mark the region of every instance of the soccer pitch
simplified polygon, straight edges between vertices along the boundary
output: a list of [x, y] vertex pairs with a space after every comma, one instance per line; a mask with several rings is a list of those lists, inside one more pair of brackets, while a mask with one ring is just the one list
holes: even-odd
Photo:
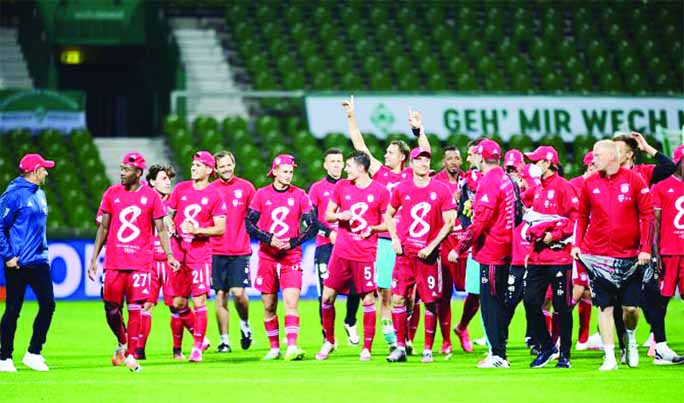
[[[231, 353], [217, 355], [214, 351], [218, 337], [212, 310], [208, 333], [213, 345], [204, 355], [204, 362], [198, 364], [172, 361], [168, 310], [162, 304], [156, 307], [142, 373], [131, 373], [124, 367], [112, 367], [109, 361], [116, 343], [106, 324], [101, 302], [58, 302], [57, 308], [44, 353], [51, 370], [47, 373], [33, 372], [20, 362], [30, 337], [31, 322], [37, 309], [36, 302], [26, 302], [18, 327], [14, 357], [18, 372], [0, 374], [0, 394], [3, 402], [86, 402], [176, 402], [180, 401], [329, 402], [381, 401], [444, 402], [619, 402], [648, 402], [671, 401], [679, 396], [679, 387], [684, 374], [684, 366], [656, 367], [646, 355], [646, 348], [640, 348], [640, 366], [634, 370], [622, 365], [618, 371], [599, 373], [602, 351], [573, 352], [571, 370], [556, 369], [552, 363], [546, 368], [533, 370], [528, 368], [532, 357], [524, 346], [524, 311], [520, 306], [512, 325], [509, 349], [510, 370], [487, 370], [474, 368], [486, 350], [477, 346], [473, 354], [460, 351], [457, 338], [453, 337], [456, 351], [451, 361], [446, 361], [438, 354], [433, 364], [421, 364], [418, 356], [409, 357], [409, 363], [385, 363], [387, 348], [380, 332], [376, 336], [372, 362], [359, 362], [360, 347], [348, 347], [342, 324], [344, 304], [338, 300], [336, 329], [340, 347], [327, 361], [319, 362], [313, 358], [322, 344], [316, 301], [305, 301], [300, 306], [302, 328], [299, 343], [308, 353], [302, 362], [260, 362], [268, 347], [262, 323], [262, 303], [252, 299], [250, 315], [256, 342], [248, 352], [239, 348], [239, 330], [235, 312], [231, 311]], [[671, 348], [680, 353], [684, 350], [684, 305], [678, 298], [670, 304], [667, 325]], [[479, 316], [472, 321], [470, 333], [473, 339], [482, 335]], [[643, 343], [649, 330], [641, 317], [637, 340]], [[186, 332], [184, 336], [184, 353], [189, 355], [191, 336]], [[454, 319], [460, 317], [461, 301], [454, 301]], [[418, 329], [416, 351], [422, 351], [422, 329]], [[438, 334], [434, 350], [439, 351], [442, 338]], [[594, 311], [592, 331], [595, 327], [596, 315]]]

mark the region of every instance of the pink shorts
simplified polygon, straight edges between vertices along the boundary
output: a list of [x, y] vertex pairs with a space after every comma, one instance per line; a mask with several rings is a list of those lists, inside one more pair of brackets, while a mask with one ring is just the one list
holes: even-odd
[[457, 291], [465, 291], [465, 277], [467, 262], [467, 258], [459, 258], [456, 263], [450, 262], [446, 256], [442, 256], [440, 264], [442, 265], [444, 278], [443, 279], [445, 288], [453, 285]]
[[589, 279], [587, 271], [584, 265], [579, 261], [575, 260], [573, 266], [573, 274], [572, 278], [573, 282], [573, 285], [581, 286], [589, 289]]
[[279, 290], [283, 290], [289, 288], [293, 288], [301, 290], [302, 284], [302, 269], [300, 264], [290, 265], [292, 264], [282, 264], [271, 260], [260, 258], [258, 263], [257, 276], [255, 282], [255, 288], [264, 294], [276, 294]]
[[135, 302], [143, 302], [147, 301], [151, 293], [152, 285], [152, 273], [148, 270], [133, 270], [129, 271], [119, 270], [106, 270], [104, 274], [103, 299], [108, 302], [116, 303], [120, 305], [124, 302], [124, 298], [128, 303]]
[[664, 272], [660, 277], [660, 291], [662, 296], [667, 297], [673, 297], [677, 286], [679, 287], [680, 296], [684, 296], [684, 256], [680, 255], [676, 256], [663, 256], [662, 261], [664, 268]]
[[182, 297], [186, 298], [199, 296], [210, 292], [211, 284], [211, 262], [203, 263], [188, 263], [182, 264], [180, 270], [176, 271], [167, 266], [167, 280], [171, 297]]
[[325, 279], [324, 285], [332, 289], [341, 294], [349, 294], [352, 283], [357, 294], [364, 295], [373, 292], [377, 289], [375, 264], [375, 261], [367, 262], [354, 261], [339, 257], [333, 254], [328, 264], [328, 278]]
[[442, 291], [442, 275], [441, 268], [437, 262], [430, 264], [421, 259], [416, 256], [398, 255], [396, 258], [393, 274], [392, 285], [392, 293], [407, 298], [411, 295], [412, 290], [415, 284], [418, 297], [425, 303], [431, 303], [441, 299]]
[[156, 295], [151, 296], [149, 302], [157, 303], [160, 291], [162, 290], [164, 302], [167, 306], [172, 306], [173, 304], [172, 288], [169, 280], [172, 269], [168, 265], [166, 261], [155, 261], [155, 269], [152, 280], [153, 288], [156, 294]]

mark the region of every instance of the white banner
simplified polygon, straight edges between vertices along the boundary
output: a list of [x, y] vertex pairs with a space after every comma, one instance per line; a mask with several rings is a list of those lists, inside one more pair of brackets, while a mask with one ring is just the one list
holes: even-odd
[[[464, 134], [474, 137], [498, 134], [505, 140], [514, 134], [525, 134], [536, 140], [545, 134], [559, 134], [567, 141], [571, 141], [577, 135], [589, 133], [597, 137], [608, 136], [619, 130], [634, 130], [649, 134], [655, 133], [659, 126], [673, 130], [684, 127], [684, 98], [666, 97], [546, 96], [517, 96], [403, 95], [382, 95], [360, 94], [354, 97], [356, 118], [360, 130], [384, 138], [388, 133], [399, 132], [409, 133], [408, 108], [421, 111], [426, 132], [435, 134], [444, 139], [453, 133]], [[345, 114], [341, 104], [347, 95], [321, 95], [313, 94], [306, 97], [306, 103], [309, 127], [314, 136], [322, 137], [331, 132], [348, 133]]]

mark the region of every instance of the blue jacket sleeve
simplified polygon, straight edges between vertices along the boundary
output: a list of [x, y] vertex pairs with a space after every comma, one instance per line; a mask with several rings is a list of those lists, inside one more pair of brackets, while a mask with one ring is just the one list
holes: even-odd
[[15, 216], [17, 212], [17, 205], [16, 198], [11, 194], [7, 194], [3, 197], [0, 197], [0, 254], [4, 263], [14, 257], [9, 238], [9, 231], [15, 219]]

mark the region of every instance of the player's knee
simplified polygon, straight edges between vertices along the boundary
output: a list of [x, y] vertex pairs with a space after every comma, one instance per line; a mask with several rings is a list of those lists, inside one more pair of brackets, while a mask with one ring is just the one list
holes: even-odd
[[629, 306], [624, 306], [623, 309], [624, 314], [628, 316], [634, 316], [638, 314], [638, 309], [637, 307]]
[[105, 302], [104, 307], [106, 312], [111, 314], [112, 313], [117, 313], [121, 311], [121, 305], [113, 302]]
[[394, 295], [393, 297], [392, 295], [392, 304], [395, 306], [405, 306], [406, 304], [406, 299], [402, 296], [398, 295]]
[[5, 311], [5, 315], [9, 317], [14, 319], [19, 318], [21, 309], [21, 305], [16, 303], [7, 303], [6, 306]]
[[50, 300], [39, 305], [39, 311], [42, 312], [52, 315], [55, 311], [56, 307], [55, 301], [54, 300]]
[[362, 303], [365, 305], [375, 304], [375, 297], [373, 293], [369, 293], [365, 295], [364, 295], [362, 299]]
[[187, 301], [181, 300], [174, 300], [173, 303], [173, 308], [177, 311], [183, 309], [187, 307]]
[[239, 299], [243, 298], [245, 296], [245, 292], [244, 288], [232, 288], [230, 291], [231, 294], [234, 298]]

